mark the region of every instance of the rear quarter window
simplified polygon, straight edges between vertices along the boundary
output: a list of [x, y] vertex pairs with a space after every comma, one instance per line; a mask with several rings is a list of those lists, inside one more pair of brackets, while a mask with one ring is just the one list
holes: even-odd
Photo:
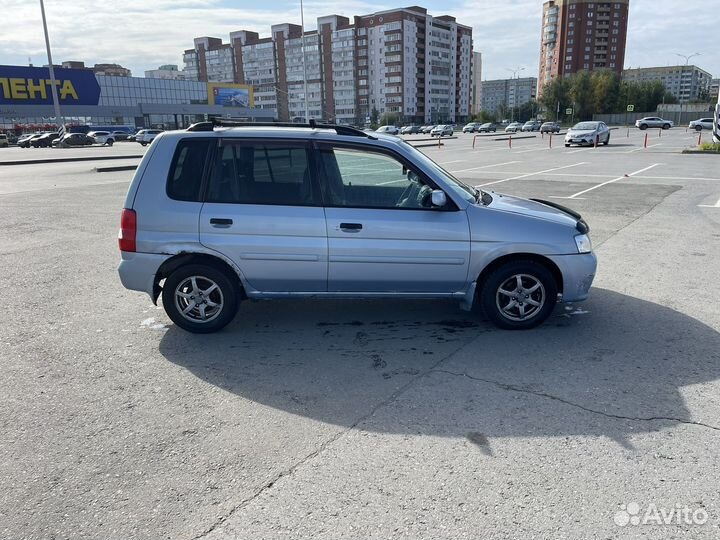
[[182, 139], [177, 146], [171, 164], [167, 181], [166, 191], [168, 196], [175, 200], [200, 202], [201, 198], [201, 187], [209, 151], [214, 140], [210, 138], [200, 139]]

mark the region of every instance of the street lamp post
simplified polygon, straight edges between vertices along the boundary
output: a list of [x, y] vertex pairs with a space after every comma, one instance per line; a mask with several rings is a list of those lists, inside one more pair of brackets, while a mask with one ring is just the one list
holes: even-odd
[[513, 79], [515, 79], [515, 89], [513, 105], [511, 109], [511, 122], [514, 122], [514, 106], [518, 99], [517, 92], [518, 94], [518, 88], [519, 76], [520, 72], [526, 68], [518, 66], [517, 69], [505, 68], [513, 73]]
[[[682, 89], [682, 85], [684, 70], [681, 70], [680, 81], [680, 94], [679, 99], [680, 103], [680, 109], [678, 121], [679, 126], [682, 122], [682, 114], [683, 104]], [[688, 66], [690, 59], [696, 56], [700, 56], [700, 53], [694, 53], [690, 55], [685, 55], [678, 53], [674, 54], [678, 56], [685, 59], [685, 66]]]
[[40, 0], [40, 4], [42, 19], [45, 40], [48, 60], [50, 80], [51, 80], [51, 93], [53, 101], [56, 123], [59, 130], [62, 129], [63, 123], [61, 117], [57, 86], [55, 76], [48, 31], [47, 27], [46, 18], [43, 0]]
[[305, 114], [305, 123], [309, 122], [308, 90], [306, 61], [305, 46], [304, 14], [303, 5], [303, 0], [300, 0], [301, 22], [301, 45], [303, 66], [304, 80], [304, 92]]

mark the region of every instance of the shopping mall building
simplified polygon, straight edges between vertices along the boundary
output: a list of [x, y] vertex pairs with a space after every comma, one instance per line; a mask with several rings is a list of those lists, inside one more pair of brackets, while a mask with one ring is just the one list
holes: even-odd
[[[255, 108], [252, 87], [247, 85], [133, 77], [98, 75], [87, 69], [54, 68], [62, 119], [66, 125], [124, 125], [138, 128], [153, 127], [176, 129], [215, 116], [244, 118], [256, 121], [273, 121], [276, 111]], [[55, 123], [49, 68], [0, 65], [0, 130], [27, 130]]]

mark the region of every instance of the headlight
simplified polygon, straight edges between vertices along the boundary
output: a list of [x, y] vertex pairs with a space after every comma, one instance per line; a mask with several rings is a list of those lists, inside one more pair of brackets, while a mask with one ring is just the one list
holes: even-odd
[[592, 252], [592, 246], [590, 238], [586, 233], [582, 235], [578, 235], [574, 237], [578, 251], [578, 253], [588, 253]]

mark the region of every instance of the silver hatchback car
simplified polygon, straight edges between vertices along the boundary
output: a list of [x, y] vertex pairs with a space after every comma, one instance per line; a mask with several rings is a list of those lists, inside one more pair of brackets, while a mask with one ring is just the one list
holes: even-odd
[[586, 224], [577, 213], [554, 203], [483, 192], [459, 181], [414, 147], [396, 137], [332, 125], [249, 125], [220, 120], [193, 125], [186, 131], [165, 132], [155, 139], [136, 171], [122, 211], [119, 245], [121, 251], [120, 278], [126, 288], [147, 293], [155, 303], [160, 295], [168, 316], [182, 329], [202, 333], [216, 331], [231, 322], [242, 299], [317, 297], [457, 298], [463, 309], [479, 308], [494, 324], [507, 329], [528, 329], [548, 318], [558, 300], [574, 302], [586, 299], [597, 268]]

